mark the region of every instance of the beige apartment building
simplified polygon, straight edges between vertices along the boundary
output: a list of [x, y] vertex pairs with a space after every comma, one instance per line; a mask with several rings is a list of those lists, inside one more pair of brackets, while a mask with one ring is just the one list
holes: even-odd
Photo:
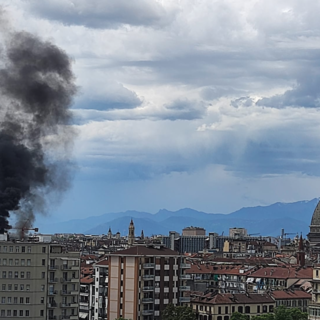
[[185, 258], [174, 251], [161, 245], [140, 245], [116, 252], [109, 256], [108, 279], [107, 319], [112, 320], [121, 317], [134, 320], [147, 320], [160, 319], [161, 311], [170, 303], [177, 305], [190, 301], [190, 298], [185, 296], [186, 292], [190, 291], [190, 287], [186, 286], [185, 282], [188, 277], [185, 273], [186, 268], [190, 268], [190, 264], [185, 264]]
[[78, 313], [79, 305], [78, 300], [79, 294], [80, 256], [79, 252], [74, 253], [65, 251], [62, 245], [46, 242], [39, 242], [39, 238], [35, 238], [31, 241], [8, 241], [6, 235], [1, 235], [0, 246], [0, 319], [18, 319], [47, 320], [78, 319]]

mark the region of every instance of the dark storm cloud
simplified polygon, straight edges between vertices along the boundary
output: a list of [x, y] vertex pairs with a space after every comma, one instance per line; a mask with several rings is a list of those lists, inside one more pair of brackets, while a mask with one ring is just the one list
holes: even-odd
[[34, 0], [28, 2], [27, 7], [29, 7], [30, 12], [46, 19], [59, 21], [67, 25], [77, 25], [100, 29], [111, 28], [116, 28], [124, 24], [136, 26], [143, 26], [162, 25], [165, 21], [166, 13], [162, 6], [154, 1], [142, 0], [129, 1], [125, 0], [94, 0], [90, 1], [82, 0], [73, 1], [67, 0], [50, 0], [43, 2]]

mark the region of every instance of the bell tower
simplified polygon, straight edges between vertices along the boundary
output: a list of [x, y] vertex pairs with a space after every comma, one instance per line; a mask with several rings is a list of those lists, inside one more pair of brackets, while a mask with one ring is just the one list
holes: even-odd
[[131, 246], [134, 244], [135, 236], [135, 229], [134, 224], [132, 218], [129, 226], [128, 242], [128, 245]]

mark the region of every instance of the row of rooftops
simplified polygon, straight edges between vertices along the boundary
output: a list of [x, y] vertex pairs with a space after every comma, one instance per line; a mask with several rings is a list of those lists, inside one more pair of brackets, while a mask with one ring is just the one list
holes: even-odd
[[252, 267], [236, 265], [231, 266], [229, 265], [218, 265], [200, 264], [192, 263], [191, 268], [186, 270], [186, 274], [202, 274], [225, 275], [236, 275], [255, 278], [269, 278], [284, 279], [295, 278], [312, 279], [312, 274], [313, 270], [312, 267], [302, 267], [287, 265], [267, 267], [261, 266]]
[[283, 300], [302, 299], [311, 300], [311, 294], [307, 292], [300, 290], [275, 290], [263, 294], [257, 293], [237, 293], [233, 294], [229, 293], [222, 293], [212, 292], [208, 293], [196, 292], [190, 292], [191, 303], [211, 304], [215, 305], [232, 304], [254, 304], [269, 303], [273, 303], [277, 300]]

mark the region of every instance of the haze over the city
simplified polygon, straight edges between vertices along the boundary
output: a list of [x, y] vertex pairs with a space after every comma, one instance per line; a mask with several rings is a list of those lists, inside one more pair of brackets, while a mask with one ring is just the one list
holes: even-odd
[[291, 202], [319, 197], [320, 171], [320, 73], [319, 68], [320, 38], [319, 2], [284, 1], [264, 0], [234, 1], [102, 0], [83, 1], [57, 0], [38, 1], [3, 0], [1, 4], [8, 20], [14, 29], [27, 31], [58, 46], [72, 58], [78, 93], [73, 105], [74, 125], [78, 132], [74, 147], [75, 166], [73, 184], [59, 205], [50, 208], [51, 215], [47, 220], [64, 220], [127, 210], [155, 212], [162, 208], [173, 210], [188, 207], [207, 212], [228, 213], [245, 206], [267, 205], [276, 202]]

